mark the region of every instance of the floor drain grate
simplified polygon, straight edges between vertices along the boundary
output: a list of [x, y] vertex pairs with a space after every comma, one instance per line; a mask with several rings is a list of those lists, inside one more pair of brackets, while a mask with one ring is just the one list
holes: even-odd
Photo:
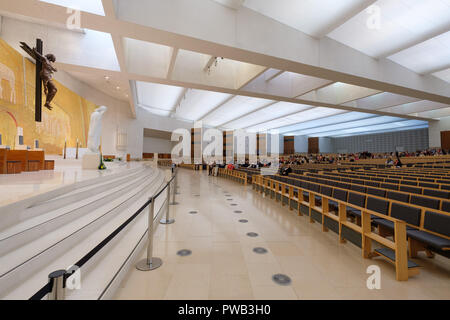
[[253, 253], [254, 252], [258, 254], [264, 254], [268, 252], [268, 250], [264, 248], [260, 247], [257, 247], [253, 249]]
[[191, 210], [193, 211], [189, 211], [189, 214], [197, 214], [198, 212], [199, 211]]
[[235, 203], [229, 205], [233, 206], [237, 206], [237, 204], [233, 204]]
[[234, 213], [238, 213], [239, 214], [243, 213], [243, 211], [239, 210], [235, 210]]
[[188, 256], [192, 254], [192, 251], [187, 249], [181, 249], [183, 250], [179, 250], [177, 253], [177, 255], [182, 256]]
[[240, 219], [239, 222], [242, 223], [248, 223], [248, 220], [246, 219]]
[[281, 274], [276, 274], [272, 276], [272, 280], [276, 283], [280, 285], [287, 285], [291, 284], [291, 280], [287, 275]]
[[247, 236], [252, 237], [257, 237], [258, 235], [258, 234], [254, 232], [251, 232], [247, 233]]

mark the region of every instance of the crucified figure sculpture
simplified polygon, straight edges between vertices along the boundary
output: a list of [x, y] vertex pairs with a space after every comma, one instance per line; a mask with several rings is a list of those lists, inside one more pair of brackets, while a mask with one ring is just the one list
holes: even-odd
[[54, 98], [57, 92], [57, 89], [53, 81], [53, 73], [58, 71], [52, 64], [55, 63], [56, 59], [55, 55], [51, 54], [42, 55], [35, 48], [31, 49], [25, 42], [21, 42], [21, 47], [32, 57], [37, 61], [40, 61], [42, 64], [42, 68], [40, 72], [40, 77], [42, 81], [44, 88], [44, 92], [46, 96], [46, 101], [44, 106], [50, 110], [53, 110], [50, 104]]

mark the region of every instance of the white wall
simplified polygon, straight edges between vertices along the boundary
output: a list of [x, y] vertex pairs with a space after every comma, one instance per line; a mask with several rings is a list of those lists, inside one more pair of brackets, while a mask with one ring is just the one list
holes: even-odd
[[295, 136], [294, 139], [294, 148], [296, 153], [307, 153], [308, 151], [308, 137], [306, 136]]
[[430, 148], [437, 147], [441, 147], [441, 143], [440, 132], [443, 131], [449, 131], [450, 129], [450, 117], [444, 117], [446, 118], [442, 118], [438, 121], [434, 122], [429, 122], [429, 146]]
[[319, 152], [322, 153], [333, 153], [333, 142], [331, 138], [319, 137]]
[[151, 137], [144, 137], [143, 142], [143, 152], [146, 153], [171, 153], [174, 143], [169, 140], [162, 139]]

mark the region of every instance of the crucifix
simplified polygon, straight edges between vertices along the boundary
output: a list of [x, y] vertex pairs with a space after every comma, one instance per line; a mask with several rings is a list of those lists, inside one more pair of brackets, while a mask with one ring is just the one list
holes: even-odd
[[44, 92], [46, 96], [46, 101], [44, 106], [50, 110], [53, 110], [50, 104], [54, 98], [57, 92], [57, 88], [53, 82], [53, 73], [58, 71], [53, 65], [56, 60], [55, 56], [52, 54], [43, 55], [43, 43], [41, 39], [36, 39], [36, 47], [32, 49], [24, 42], [20, 42], [21, 48], [33, 58], [36, 62], [35, 106], [35, 122], [42, 122], [42, 84], [44, 87]]

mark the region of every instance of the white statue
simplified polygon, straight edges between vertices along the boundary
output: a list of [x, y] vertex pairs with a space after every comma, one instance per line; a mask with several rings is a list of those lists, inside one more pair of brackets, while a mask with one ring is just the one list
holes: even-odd
[[99, 151], [100, 141], [102, 129], [102, 120], [103, 114], [107, 111], [107, 107], [103, 106], [102, 106], [98, 108], [91, 114], [89, 131], [88, 136], [88, 142], [87, 146], [90, 152], [93, 153], [98, 153]]

